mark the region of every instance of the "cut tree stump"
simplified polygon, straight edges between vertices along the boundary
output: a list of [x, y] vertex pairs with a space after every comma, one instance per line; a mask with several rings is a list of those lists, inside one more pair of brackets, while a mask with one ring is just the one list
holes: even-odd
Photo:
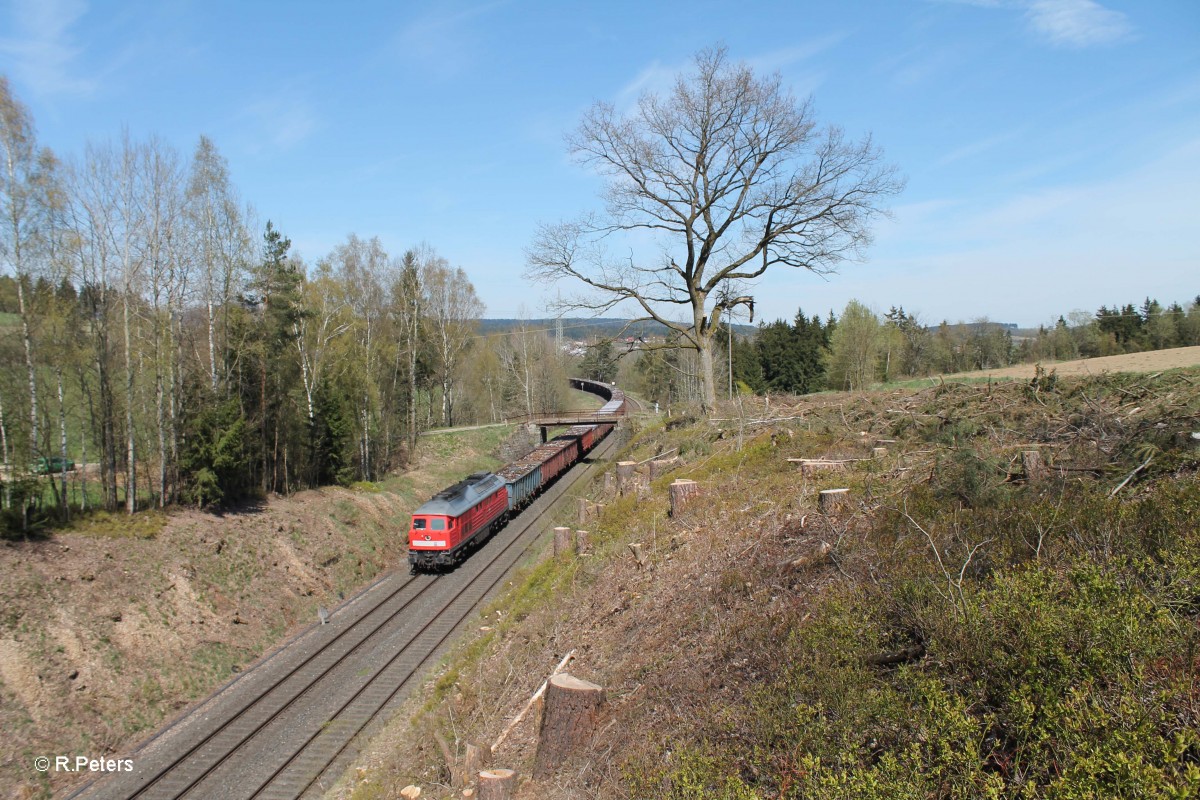
[[571, 528], [567, 527], [554, 527], [553, 552], [555, 559], [571, 551]]
[[649, 477], [652, 482], [662, 475], [678, 466], [680, 462], [678, 456], [666, 459], [652, 460], [649, 464]]
[[1035, 450], [1029, 450], [1022, 453], [1022, 464], [1025, 476], [1026, 482], [1030, 484], [1035, 484], [1041, 482], [1045, 477], [1047, 471], [1040, 452]]
[[533, 773], [534, 778], [540, 780], [552, 774], [572, 755], [586, 746], [595, 731], [605, 699], [605, 690], [600, 686], [564, 672], [551, 678], [546, 692]]
[[849, 460], [841, 459], [819, 459], [797, 458], [789, 458], [788, 461], [799, 465], [801, 474], [809, 476], [822, 472], [844, 472], [847, 468]]
[[583, 554], [587, 549], [590, 535], [588, 530], [575, 530], [575, 553], [578, 555]]
[[700, 488], [699, 484], [693, 480], [679, 479], [669, 484], [670, 516], [677, 516], [688, 502], [699, 494]]
[[829, 489], [820, 491], [818, 505], [821, 513], [828, 515], [844, 510], [849, 507], [850, 496], [848, 488], [839, 488], [835, 489]]
[[486, 764], [487, 750], [472, 743], [467, 743], [461, 769], [457, 770], [454, 778], [453, 785], [459, 788], [470, 787], [478, 773]]
[[884, 446], [877, 446], [872, 449], [872, 453], [875, 458], [880, 458], [885, 457], [888, 453], [888, 448]]
[[647, 562], [647, 558], [642, 549], [642, 543], [630, 543], [628, 546], [635, 559], [639, 569], [644, 568]]
[[511, 800], [515, 792], [517, 781], [517, 773], [510, 769], [491, 769], [479, 771], [478, 776], [478, 800]]
[[628, 461], [617, 462], [617, 488], [618, 494], [622, 496], [636, 488], [636, 476], [635, 472], [638, 462]]
[[589, 501], [585, 498], [578, 498], [578, 524], [586, 524], [589, 514]]
[[400, 790], [400, 796], [406, 800], [415, 800], [420, 797], [421, 791], [420, 787], [413, 785], [409, 785]]

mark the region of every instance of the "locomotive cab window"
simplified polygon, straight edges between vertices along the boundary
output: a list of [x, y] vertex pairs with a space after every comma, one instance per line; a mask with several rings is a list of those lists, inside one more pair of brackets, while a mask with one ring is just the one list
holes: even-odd
[[430, 520], [430, 526], [432, 530], [439, 531], [446, 529], [446, 519], [441, 517], [435, 517]]
[[422, 517], [414, 517], [412, 527], [416, 530], [422, 530], [426, 528], [426, 519]]

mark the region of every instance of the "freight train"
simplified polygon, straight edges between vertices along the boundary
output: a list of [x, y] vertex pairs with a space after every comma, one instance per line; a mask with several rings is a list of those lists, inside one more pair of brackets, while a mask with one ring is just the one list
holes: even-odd
[[598, 395], [608, 401], [597, 411], [588, 415], [594, 419], [612, 417], [612, 421], [591, 422], [574, 426], [536, 448], [524, 457], [496, 471], [475, 473], [436, 494], [414, 512], [409, 533], [409, 563], [414, 571], [437, 571], [452, 568], [485, 542], [497, 530], [528, 505], [564, 472], [580, 460], [611, 432], [625, 408], [624, 393], [613, 385], [582, 379], [571, 379], [572, 387]]

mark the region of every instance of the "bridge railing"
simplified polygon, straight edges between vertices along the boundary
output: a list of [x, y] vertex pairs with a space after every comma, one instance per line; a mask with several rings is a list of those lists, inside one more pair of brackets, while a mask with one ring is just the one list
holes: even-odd
[[598, 410], [587, 411], [568, 411], [550, 412], [538, 414], [525, 414], [505, 417], [504, 422], [509, 423], [530, 423], [563, 421], [600, 420], [614, 419], [619, 415], [611, 413], [605, 413]]

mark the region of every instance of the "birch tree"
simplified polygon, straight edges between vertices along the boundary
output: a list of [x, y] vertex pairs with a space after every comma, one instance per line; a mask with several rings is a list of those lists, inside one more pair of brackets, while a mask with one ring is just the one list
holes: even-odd
[[228, 165], [211, 140], [201, 136], [193, 158], [187, 191], [188, 207], [201, 300], [206, 312], [207, 370], [211, 389], [215, 394], [228, 381], [230, 366], [224, 352], [229, 324], [228, 315], [238, 287], [244, 281], [251, 261], [252, 241], [245, 215], [240, 208], [236, 191], [230, 181]]
[[447, 426], [453, 425], [455, 404], [456, 372], [461, 357], [470, 343], [485, 308], [462, 268], [451, 268], [443, 258], [433, 258], [424, 265], [421, 283], [424, 290], [424, 308], [438, 358], [438, 373], [442, 390], [442, 423]]
[[0, 229], [0, 262], [15, 278], [29, 397], [28, 459], [35, 458], [39, 450], [38, 436], [39, 428], [38, 392], [33, 341], [31, 299], [29, 293], [39, 235], [39, 210], [36, 196], [37, 174], [37, 149], [32, 121], [26, 108], [11, 93], [7, 79], [0, 75], [0, 160], [0, 213], [3, 217]]
[[151, 348], [158, 457], [159, 505], [165, 508], [175, 491], [173, 478], [178, 450], [178, 401], [179, 347], [177, 341], [177, 326], [187, 282], [187, 260], [184, 256], [184, 174], [175, 152], [159, 140], [152, 140], [140, 153], [140, 170], [143, 176], [145, 215], [145, 238], [144, 249], [151, 320]]

